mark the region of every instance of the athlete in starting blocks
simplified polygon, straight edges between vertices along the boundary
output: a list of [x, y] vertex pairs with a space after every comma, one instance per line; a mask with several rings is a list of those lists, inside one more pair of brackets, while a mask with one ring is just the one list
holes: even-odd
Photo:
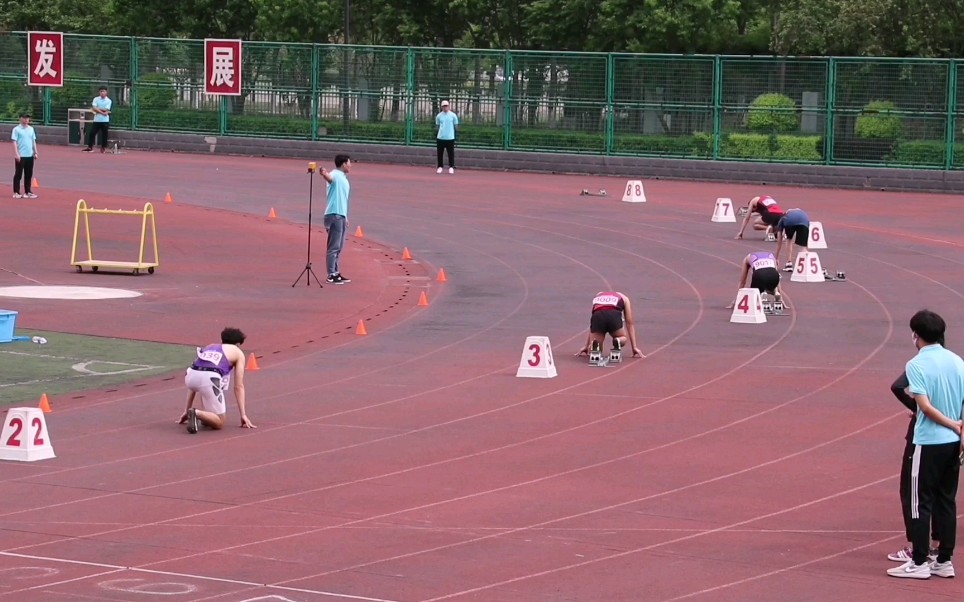
[[766, 195], [753, 197], [746, 207], [746, 212], [739, 232], [735, 238], [742, 239], [747, 226], [753, 220], [753, 229], [757, 231], [765, 231], [765, 239], [769, 241], [775, 240], [775, 226], [784, 213], [782, 209], [772, 197]]
[[628, 343], [633, 353], [633, 357], [645, 357], [637, 346], [631, 302], [627, 296], [620, 292], [598, 292], [593, 299], [589, 333], [586, 344], [576, 355], [588, 354], [591, 363], [599, 363], [602, 359], [602, 346], [608, 334], [612, 337], [613, 345], [607, 361], [614, 362], [621, 361], [622, 348]]
[[[765, 299], [767, 295], [772, 295], [774, 299], [770, 307], [772, 312], [779, 313], [783, 311], [784, 307], [780, 285], [781, 276], [777, 267], [777, 260], [774, 253], [766, 251], [755, 251], [746, 255], [741, 263], [741, 276], [738, 289], [746, 288], [748, 277], [750, 278], [750, 288], [757, 288]], [[733, 301], [726, 308], [733, 309]], [[769, 302], [763, 304], [765, 309]]]
[[[219, 430], [225, 426], [227, 413], [224, 390], [228, 388], [232, 374], [234, 378], [234, 391], [243, 428], [256, 428], [246, 415], [245, 392], [243, 381], [245, 372], [245, 357], [241, 347], [246, 338], [243, 332], [238, 329], [228, 327], [221, 332], [221, 343], [198, 348], [195, 360], [185, 373], [185, 385], [188, 391], [185, 410], [178, 420], [178, 424], [186, 424], [189, 433], [196, 434], [202, 425]], [[200, 407], [195, 407], [195, 401], [200, 397]]]

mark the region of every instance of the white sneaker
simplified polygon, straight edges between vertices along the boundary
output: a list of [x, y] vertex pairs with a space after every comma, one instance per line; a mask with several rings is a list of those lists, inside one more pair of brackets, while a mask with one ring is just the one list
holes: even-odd
[[455, 172], [454, 168], [450, 167], [448, 171], [449, 174], [454, 174]]
[[442, 167], [438, 167], [436, 171], [437, 174], [439, 174], [443, 173], [443, 169]]
[[35, 199], [39, 197], [35, 194], [31, 192], [32, 193], [27, 193], [23, 195], [23, 198]]
[[931, 565], [927, 563], [921, 565], [917, 565], [911, 560], [898, 567], [892, 568], [887, 570], [887, 574], [893, 577], [901, 578], [924, 579], [929, 579], [931, 575]]
[[14, 199], [19, 199], [24, 198], [22, 197], [24, 196], [19, 193], [14, 193], [13, 196]]
[[951, 578], [955, 577], [955, 571], [951, 561], [940, 563], [935, 560], [934, 562], [930, 564], [930, 571], [932, 575], [944, 578]]
[[897, 551], [887, 555], [888, 559], [895, 562], [905, 563], [910, 560], [912, 560], [912, 550], [909, 546], [905, 546]]

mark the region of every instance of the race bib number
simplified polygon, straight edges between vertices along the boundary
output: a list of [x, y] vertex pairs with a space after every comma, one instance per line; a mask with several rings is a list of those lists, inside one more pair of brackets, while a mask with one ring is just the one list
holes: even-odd
[[776, 268], [776, 263], [775, 258], [767, 257], [754, 260], [752, 264], [753, 269], [757, 270], [765, 268]]
[[594, 298], [592, 303], [593, 305], [618, 306], [619, 301], [621, 300], [619, 296], [613, 295], [599, 295]]
[[198, 358], [205, 361], [209, 362], [215, 365], [219, 365], [223, 357], [223, 354], [217, 351], [211, 350], [206, 350], [204, 351], [198, 350]]
[[768, 208], [776, 204], [776, 201], [770, 198], [768, 198], [760, 201], [760, 202], [763, 206]]

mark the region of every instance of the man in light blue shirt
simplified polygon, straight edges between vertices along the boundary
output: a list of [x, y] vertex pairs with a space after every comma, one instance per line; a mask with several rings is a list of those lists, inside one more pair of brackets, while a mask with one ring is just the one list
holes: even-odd
[[347, 176], [351, 168], [351, 160], [348, 155], [340, 154], [335, 157], [336, 170], [329, 172], [322, 167], [321, 174], [328, 183], [327, 196], [327, 204], [324, 217], [324, 226], [328, 234], [327, 245], [326, 265], [328, 274], [327, 283], [342, 285], [352, 282], [340, 273], [340, 257], [344, 244], [346, 234], [350, 201], [350, 184]]
[[443, 152], [447, 152], [449, 165], [449, 173], [454, 175], [455, 171], [454, 151], [455, 145], [456, 132], [459, 121], [458, 116], [450, 110], [450, 106], [449, 101], [443, 100], [441, 104], [441, 111], [436, 115], [435, 123], [438, 128], [437, 139], [437, 173], [441, 174], [443, 171]]
[[[30, 125], [30, 115], [25, 113], [20, 115], [20, 123], [12, 129], [11, 139], [13, 143], [15, 156], [15, 171], [13, 183], [13, 199], [28, 198], [34, 199], [38, 196], [32, 192], [32, 180], [35, 161], [38, 155], [35, 130]], [[21, 178], [24, 185], [24, 195], [20, 194]]]
[[112, 102], [108, 95], [108, 89], [104, 86], [99, 87], [99, 95], [92, 100], [91, 107], [95, 114], [90, 128], [87, 133], [86, 147], [83, 152], [93, 152], [93, 146], [94, 138], [99, 135], [101, 153], [105, 153], [108, 141], [109, 125]]
[[[888, 570], [889, 575], [902, 578], [928, 579], [932, 575], [948, 578], [955, 575], [951, 560], [956, 540], [956, 497], [963, 454], [961, 439], [962, 407], [964, 400], [964, 360], [938, 343], [944, 339], [946, 324], [938, 314], [922, 309], [911, 318], [910, 325], [918, 354], [907, 363], [906, 372], [909, 384], [908, 390], [916, 402], [918, 410], [913, 439], [914, 447], [911, 470], [911, 485], [908, 492], [911, 515], [912, 559], [900, 566]], [[928, 563], [931, 522], [933, 516], [933, 528], [939, 542], [937, 560]]]

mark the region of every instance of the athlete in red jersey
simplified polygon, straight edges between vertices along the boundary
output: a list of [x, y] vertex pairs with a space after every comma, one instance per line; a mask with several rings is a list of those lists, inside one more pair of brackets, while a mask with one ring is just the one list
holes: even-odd
[[753, 226], [754, 230], [759, 231], [764, 231], [766, 230], [775, 232], [775, 227], [780, 218], [784, 216], [784, 212], [773, 198], [769, 196], [758, 196], [751, 199], [747, 206], [747, 213], [744, 219], [740, 230], [735, 239], [742, 239], [744, 231], [752, 216], [754, 221]]
[[593, 299], [589, 333], [586, 344], [576, 355], [588, 354], [590, 348], [595, 342], [601, 348], [607, 334], [612, 337], [614, 349], [621, 349], [628, 341], [633, 351], [633, 357], [645, 357], [637, 346], [634, 325], [634, 321], [630, 299], [621, 292], [607, 291], [597, 293]]

